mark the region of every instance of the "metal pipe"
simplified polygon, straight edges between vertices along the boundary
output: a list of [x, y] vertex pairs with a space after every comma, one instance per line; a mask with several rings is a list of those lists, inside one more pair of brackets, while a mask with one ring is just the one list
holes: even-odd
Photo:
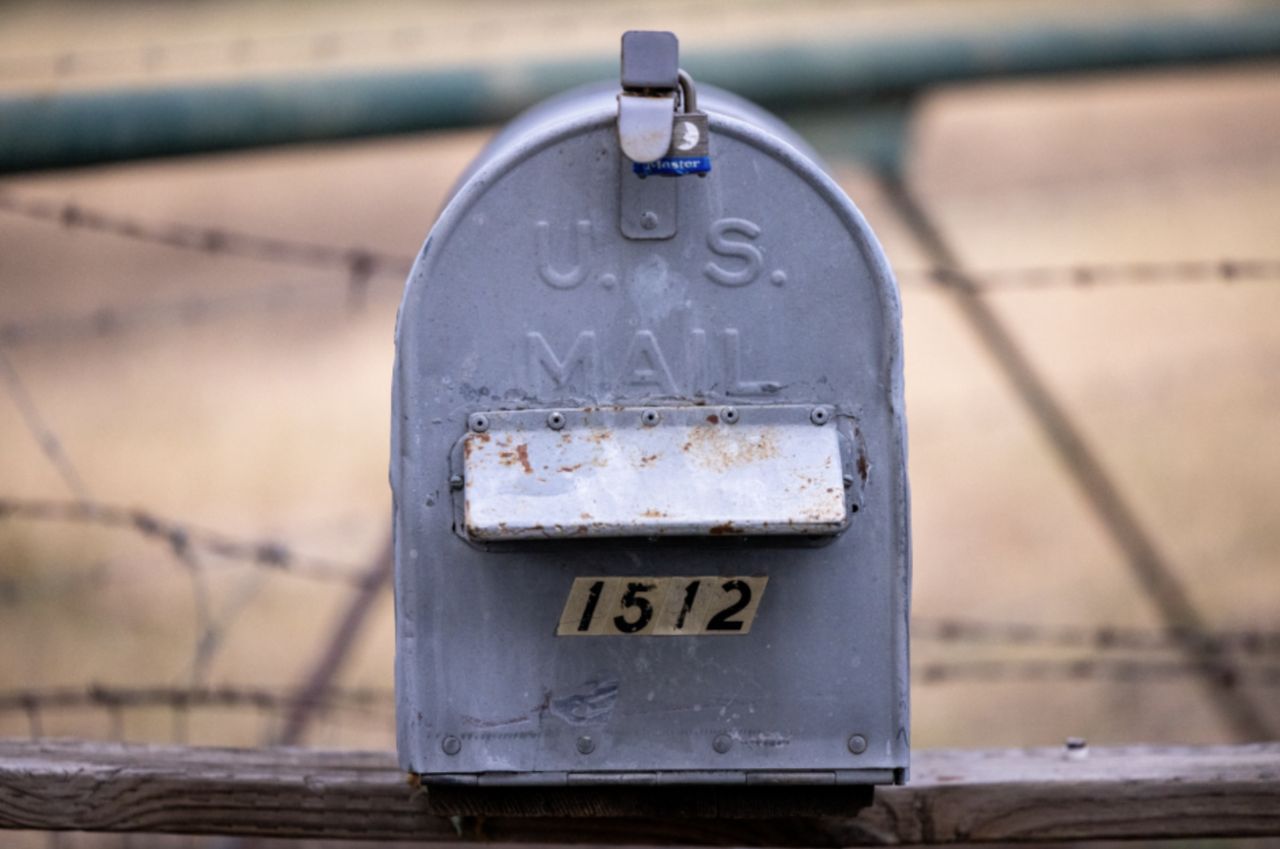
[[[0, 97], [0, 172], [66, 167], [130, 159], [413, 132], [499, 122], [543, 98], [583, 82], [616, 74], [616, 58], [531, 63], [516, 66], [382, 72], [342, 75], [268, 78], [235, 83]], [[835, 44], [797, 44], [746, 48], [713, 53], [690, 52], [688, 64], [704, 82], [729, 86], [752, 100], [779, 111], [884, 96], [902, 97], [940, 83], [984, 78], [1156, 66], [1280, 56], [1280, 5], [1269, 4], [1196, 15], [1024, 22], [1019, 25], [871, 36]]]

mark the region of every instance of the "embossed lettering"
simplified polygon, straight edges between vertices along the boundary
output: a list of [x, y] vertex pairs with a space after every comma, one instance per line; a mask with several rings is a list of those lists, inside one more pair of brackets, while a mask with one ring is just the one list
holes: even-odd
[[583, 259], [590, 256], [591, 221], [587, 220], [578, 220], [575, 225], [576, 236], [574, 241], [573, 264], [564, 271], [556, 269], [552, 263], [551, 239], [549, 222], [541, 220], [536, 222], [538, 262], [538, 271], [541, 278], [547, 285], [557, 289], [571, 289], [581, 284], [587, 278], [587, 265]]
[[[677, 383], [655, 334], [649, 330], [637, 330], [631, 336], [616, 373], [617, 356], [626, 337], [607, 337], [607, 362], [600, 360], [596, 332], [589, 330], [580, 331], [562, 360], [540, 332], [528, 332], [526, 338], [528, 387], [538, 396], [548, 392], [575, 392], [588, 396], [611, 387], [630, 390], [641, 389], [651, 395], [669, 397], [700, 397], [714, 391], [733, 396], [772, 395], [782, 390], [782, 384], [772, 380], [749, 380], [743, 378], [743, 339], [738, 328], [727, 328], [716, 333], [716, 346], [708, 346], [708, 332], [701, 328], [690, 328], [682, 358], [677, 357], [676, 364], [685, 368], [682, 385]], [[607, 367], [610, 383], [602, 383], [601, 367]]]
[[594, 391], [598, 382], [598, 360], [595, 332], [583, 331], [578, 334], [563, 361], [558, 358], [543, 336], [537, 332], [528, 332], [527, 343], [529, 385], [537, 393], [545, 386], [545, 378], [549, 377], [555, 390], [576, 389], [587, 394]]
[[691, 396], [698, 397], [706, 394], [707, 384], [707, 341], [705, 329], [693, 328], [690, 333], [687, 349], [687, 358], [689, 379], [688, 384], [688, 391]]
[[734, 269], [727, 269], [711, 261], [704, 266], [704, 274], [716, 284], [732, 287], [744, 286], [754, 281], [760, 273], [763, 262], [763, 255], [759, 248], [747, 241], [729, 238], [730, 233], [746, 236], [748, 240], [754, 240], [760, 236], [761, 228], [749, 220], [737, 218], [725, 218], [712, 223], [708, 237], [708, 247], [719, 256], [739, 259], [746, 264]]
[[653, 333], [647, 330], [640, 330], [635, 333], [625, 359], [619, 382], [633, 387], [642, 386], [656, 387], [666, 396], [675, 396], [679, 394], [669, 369]]
[[736, 328], [728, 328], [721, 332], [725, 373], [725, 393], [732, 395], [760, 395], [777, 393], [782, 386], [775, 381], [742, 380], [740, 333]]

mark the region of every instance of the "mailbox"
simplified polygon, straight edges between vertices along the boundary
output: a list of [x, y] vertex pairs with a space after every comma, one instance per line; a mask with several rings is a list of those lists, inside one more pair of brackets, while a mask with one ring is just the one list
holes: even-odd
[[905, 781], [909, 758], [907, 647], [910, 547], [899, 301], [892, 273], [868, 224], [803, 141], [773, 116], [726, 92], [701, 87], [677, 67], [675, 37], [668, 33], [627, 33], [623, 39], [622, 81], [574, 90], [530, 110], [501, 132], [468, 170], [431, 231], [410, 275], [397, 322], [391, 464], [395, 509], [398, 749], [403, 767], [433, 785], [870, 785]]

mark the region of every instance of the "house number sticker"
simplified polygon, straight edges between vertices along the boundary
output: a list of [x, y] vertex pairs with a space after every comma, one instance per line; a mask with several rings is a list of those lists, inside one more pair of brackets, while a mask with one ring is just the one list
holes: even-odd
[[651, 635], [656, 636], [703, 635], [743, 635], [749, 633], [768, 580], [767, 576], [736, 577], [704, 576], [698, 577], [579, 577], [574, 580], [560, 618], [557, 636]]

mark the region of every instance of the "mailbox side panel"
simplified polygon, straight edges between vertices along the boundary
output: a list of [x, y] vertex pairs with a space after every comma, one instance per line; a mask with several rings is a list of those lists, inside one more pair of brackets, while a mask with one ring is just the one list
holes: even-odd
[[[829, 178], [798, 152], [750, 125], [712, 115], [713, 172], [705, 178], [650, 179], [674, 197], [678, 233], [667, 240], [629, 240], [619, 233], [626, 177], [609, 113], [599, 113], [521, 141], [476, 172], [447, 208], [415, 264], [398, 320], [391, 477], [395, 494], [398, 741], [402, 766], [431, 780], [523, 780], [552, 783], [644, 773], [653, 780], [742, 782], [752, 775], [880, 782], [900, 778], [908, 763], [907, 617], [910, 561], [899, 307], [895, 285], [876, 241], [860, 215]], [[475, 411], [605, 407], [676, 406], [829, 405], [849, 453], [858, 510], [845, 532], [829, 540], [734, 538], [537, 542], [484, 547], [460, 536], [456, 448]], [[767, 577], [750, 632], [725, 636], [556, 636], [575, 579]], [[528, 474], [556, 476], [527, 455]]]

